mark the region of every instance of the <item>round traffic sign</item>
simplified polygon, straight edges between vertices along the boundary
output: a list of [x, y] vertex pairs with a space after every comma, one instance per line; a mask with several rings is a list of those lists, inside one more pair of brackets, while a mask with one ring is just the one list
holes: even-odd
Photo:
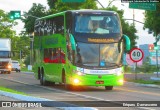
[[142, 50], [138, 48], [133, 48], [130, 52], [129, 57], [130, 55], [130, 59], [134, 62], [138, 62], [142, 60], [144, 56], [144, 54]]

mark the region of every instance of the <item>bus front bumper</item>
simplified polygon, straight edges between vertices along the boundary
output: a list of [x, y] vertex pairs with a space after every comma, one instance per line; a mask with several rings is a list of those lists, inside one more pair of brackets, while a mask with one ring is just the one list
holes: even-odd
[[69, 82], [67, 83], [72, 85], [87, 86], [119, 86], [123, 85], [124, 80], [123, 79], [123, 75], [118, 76], [114, 75], [84, 75], [80, 76], [78, 75], [74, 75], [74, 76], [69, 78], [67, 82]]

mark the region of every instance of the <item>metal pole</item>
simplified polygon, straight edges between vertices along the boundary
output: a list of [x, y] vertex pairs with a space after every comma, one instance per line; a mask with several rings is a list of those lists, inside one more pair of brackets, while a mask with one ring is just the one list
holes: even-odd
[[30, 51], [30, 65], [33, 65], [33, 38], [31, 38], [30, 41], [30, 48], [31, 46]]
[[33, 38], [32, 40], [32, 51], [31, 49], [32, 53], [32, 58], [31, 56], [32, 62], [31, 63], [33, 66]]
[[95, 0], [102, 6], [100, 7], [105, 8], [99, 1], [100, 0]]
[[156, 51], [156, 59], [157, 71], [157, 78], [158, 76], [158, 70], [159, 72], [158, 65], [158, 48]]
[[137, 80], [137, 61], [135, 64], [135, 80]]
[[30, 39], [30, 65], [32, 65], [32, 58], [31, 60], [32, 56], [32, 41]]
[[133, 26], [135, 26], [134, 21], [135, 17], [134, 10], [133, 8]]
[[22, 55], [21, 57], [22, 51], [20, 49], [20, 65], [21, 63]]

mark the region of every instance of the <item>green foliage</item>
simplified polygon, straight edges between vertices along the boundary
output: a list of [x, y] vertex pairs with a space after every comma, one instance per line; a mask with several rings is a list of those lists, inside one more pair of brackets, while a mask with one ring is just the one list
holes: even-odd
[[23, 60], [28, 54], [29, 56], [30, 51], [29, 48], [30, 44], [30, 40], [29, 37], [24, 34], [19, 35], [21, 36], [16, 36], [13, 38], [12, 39], [12, 50], [14, 54], [14, 57], [13, 55], [12, 59], [16, 59], [15, 60], [20, 58], [20, 50], [22, 52], [21, 57]]
[[124, 69], [125, 73], [131, 73], [131, 67], [127, 66], [125, 66]]
[[69, 3], [65, 2], [67, 3], [60, 1], [62, 0], [47, 0], [48, 2], [49, 7], [50, 5], [50, 11], [51, 13], [55, 13], [68, 10], [72, 10], [85, 9], [98, 9], [96, 5], [96, 4], [95, 0], [86, 0], [86, 2], [78, 3]]
[[150, 61], [149, 57], [147, 57], [144, 62], [142, 66], [138, 67], [137, 68], [138, 72], [148, 73], [152, 73], [156, 71], [157, 69], [158, 68], [154, 65], [150, 65], [149, 63], [149, 59]]
[[156, 11], [145, 11], [145, 20], [144, 18], [145, 21], [144, 28], [149, 28], [150, 31], [151, 29], [154, 33], [154, 35], [158, 35], [156, 34], [160, 33], [160, 3], [156, 3], [157, 6]]
[[25, 57], [24, 64], [27, 65], [25, 66], [30, 65], [30, 55], [29, 55]]
[[12, 27], [17, 24], [17, 23], [12, 20], [9, 19], [8, 13], [6, 13], [2, 10], [0, 8], [0, 38], [13, 38], [15, 34], [15, 31], [12, 30]]
[[55, 5], [56, 7], [56, 2], [59, 0], [47, 0], [48, 6], [49, 4], [50, 9], [56, 8]]
[[31, 9], [27, 12], [25, 14], [25, 19], [23, 19], [21, 20], [25, 23], [24, 28], [26, 28], [26, 32], [29, 33], [35, 32], [34, 31], [34, 25], [35, 21], [37, 18], [35, 17], [42, 17], [46, 15], [47, 15], [46, 7], [42, 6], [44, 5], [33, 3], [33, 5]]
[[7, 92], [19, 94], [24, 95], [28, 95], [24, 93], [19, 91], [8, 88], [1, 86], [0, 87], [1, 92], [2, 91], [6, 91]]

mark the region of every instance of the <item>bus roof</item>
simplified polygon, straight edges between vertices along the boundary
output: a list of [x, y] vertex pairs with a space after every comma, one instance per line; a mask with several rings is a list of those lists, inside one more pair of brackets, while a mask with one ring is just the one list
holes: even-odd
[[61, 12], [54, 14], [53, 14], [46, 16], [36, 19], [37, 20], [46, 19], [51, 18], [55, 16], [63, 15], [68, 12], [75, 13], [85, 13], [83, 14], [87, 13], [85, 14], [90, 13], [94, 13], [92, 14], [99, 13], [108, 13], [113, 14], [117, 13], [114, 11], [100, 10], [85, 9], [84, 9], [80, 9], [82, 10], [69, 10]]

